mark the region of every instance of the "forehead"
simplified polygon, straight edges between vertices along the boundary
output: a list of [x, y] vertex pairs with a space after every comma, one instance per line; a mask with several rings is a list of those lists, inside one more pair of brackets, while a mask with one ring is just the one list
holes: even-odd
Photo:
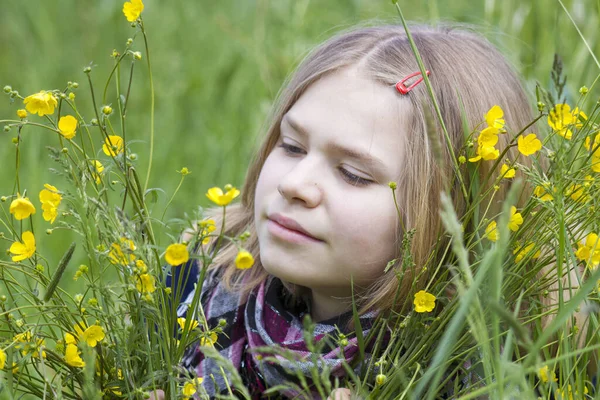
[[410, 101], [398, 93], [393, 86], [387, 86], [373, 81], [355, 68], [348, 68], [326, 75], [311, 85], [302, 95], [283, 118], [282, 128], [289, 126], [288, 122], [292, 120], [302, 127], [309, 135], [311, 141], [318, 142], [326, 141], [350, 147], [370, 154], [384, 161], [388, 167], [398, 171], [399, 162], [406, 139], [410, 107]]

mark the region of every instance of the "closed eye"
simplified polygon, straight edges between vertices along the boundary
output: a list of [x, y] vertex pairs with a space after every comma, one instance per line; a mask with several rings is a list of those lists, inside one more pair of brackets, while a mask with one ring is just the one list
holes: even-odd
[[286, 153], [296, 155], [300, 154], [304, 154], [304, 150], [302, 148], [286, 143], [282, 143], [278, 146], [282, 148], [283, 148]]
[[339, 169], [345, 180], [350, 184], [354, 186], [365, 186], [370, 184], [374, 182], [373, 181], [368, 179], [363, 178], [356, 175], [341, 167]]
[[[346, 169], [342, 167], [338, 167], [339, 170], [344, 180], [350, 184], [354, 186], [366, 186], [374, 182], [374, 181], [364, 178], [358, 176], [350, 172]], [[306, 153], [302, 148], [292, 145], [288, 143], [282, 143], [278, 146], [284, 150], [286, 154], [293, 156], [302, 155]]]

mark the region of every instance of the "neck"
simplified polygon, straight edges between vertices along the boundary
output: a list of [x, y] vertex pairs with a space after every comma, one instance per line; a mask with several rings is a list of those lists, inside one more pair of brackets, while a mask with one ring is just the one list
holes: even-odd
[[311, 292], [311, 317], [314, 322], [320, 322], [340, 315], [347, 311], [351, 308], [351, 300], [347, 297], [337, 297], [313, 289]]

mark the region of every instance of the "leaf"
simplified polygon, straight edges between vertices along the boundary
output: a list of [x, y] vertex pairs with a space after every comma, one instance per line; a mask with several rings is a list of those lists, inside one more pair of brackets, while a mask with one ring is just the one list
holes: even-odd
[[384, 270], [384, 274], [388, 272], [390, 268], [392, 268], [396, 263], [398, 260], [397, 258], [388, 262]]
[[159, 192], [165, 193], [163, 189], [159, 188], [151, 188], [146, 190], [144, 194], [144, 198], [148, 205], [153, 205], [157, 203], [159, 198], [158, 193]]

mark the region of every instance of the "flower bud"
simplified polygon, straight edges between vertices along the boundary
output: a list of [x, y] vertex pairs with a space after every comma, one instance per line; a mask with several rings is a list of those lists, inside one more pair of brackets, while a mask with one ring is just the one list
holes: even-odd
[[466, 161], [466, 157], [461, 155], [458, 159], [459, 163], [464, 164]]
[[388, 186], [391, 188], [389, 189], [396, 190], [397, 188], [397, 183], [393, 181], [390, 181], [388, 184]]
[[133, 43], [133, 39], [132, 38], [128, 38], [126, 42], [126, 45], [129, 46]]
[[87, 66], [89, 67], [85, 67], [83, 70], [84, 73], [89, 74], [91, 71], [91, 67]]
[[[12, 139], [12, 143], [14, 144], [18, 144], [19, 140], [18, 137], [13, 137]], [[7, 131], [10, 129], [6, 129], [5, 127], [5, 131]]]
[[4, 127], [4, 131], [7, 132], [9, 132], [11, 129], [10, 125], [5, 125]]
[[102, 108], [102, 110], [103, 114], [107, 116], [113, 113], [113, 108], [107, 105]]
[[225, 319], [221, 318], [220, 320], [219, 318], [218, 325], [221, 327], [225, 327], [227, 325], [227, 321]]
[[3, 89], [6, 94], [8, 94], [12, 91], [12, 87], [8, 85], [5, 85]]
[[67, 97], [68, 96], [64, 93], [60, 93], [60, 98], [62, 99], [66, 99]]
[[579, 89], [579, 93], [582, 95], [586, 95], [589, 91], [589, 89], [585, 86], [583, 86]]
[[387, 379], [386, 375], [382, 374], [378, 374], [375, 379], [376, 380], [376, 384], [380, 386], [384, 384], [385, 383]]
[[45, 269], [43, 265], [41, 264], [37, 264], [36, 266], [36, 270], [41, 273], [43, 273]]
[[98, 120], [95, 118], [94, 118], [90, 121], [91, 125], [96, 126], [98, 125]]
[[16, 326], [20, 328], [24, 325], [24, 320], [22, 319], [17, 319], [15, 322]]
[[77, 82], [73, 82], [71, 86], [72, 88], [77, 89], [79, 85]]
[[173, 290], [169, 287], [168, 287], [164, 289], [164, 291], [166, 295], [170, 295], [172, 291]]
[[46, 232], [47, 235], [51, 235], [53, 232], [53, 230], [51, 229], [47, 229]]
[[76, 96], [75, 93], [71, 92], [68, 96], [71, 101], [73, 101], [74, 100]]
[[231, 190], [232, 190], [233, 186], [230, 184], [226, 184], [224, 187], [225, 192], [227, 192]]
[[1, 295], [0, 298], [0, 302], [4, 303], [7, 299], [8, 298], [4, 295]]
[[0, 199], [1, 202], [6, 202], [7, 198], [6, 196], [1, 196]]
[[180, 171], [178, 171], [181, 175], [185, 176], [189, 174], [190, 172], [188, 168], [187, 167], [183, 167]]
[[137, 51], [138, 52], [133, 52], [133, 56], [135, 60], [140, 60], [142, 59], [142, 55], [141, 52]]
[[65, 154], [69, 152], [68, 148], [65, 147], [61, 149], [61, 152]]
[[9, 94], [10, 97], [13, 98], [17, 97], [19, 94], [19, 92], [17, 91], [11, 91]]
[[17, 116], [22, 119], [23, 119], [27, 117], [27, 111], [24, 109], [21, 109], [17, 110]]
[[111, 54], [111, 57], [116, 58], [117, 58], [121, 55], [116, 51], [118, 50], [114, 49]]
[[136, 153], [132, 153], [129, 156], [128, 155], [129, 159], [133, 161], [137, 160], [138, 157]]
[[538, 110], [541, 112], [546, 108], [546, 104], [542, 102], [538, 102], [537, 105]]
[[340, 344], [343, 348], [344, 347], [348, 345], [348, 340], [344, 338], [345, 339], [340, 340]]

